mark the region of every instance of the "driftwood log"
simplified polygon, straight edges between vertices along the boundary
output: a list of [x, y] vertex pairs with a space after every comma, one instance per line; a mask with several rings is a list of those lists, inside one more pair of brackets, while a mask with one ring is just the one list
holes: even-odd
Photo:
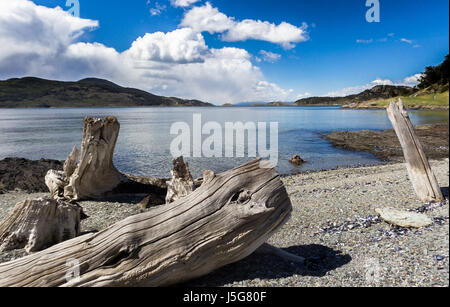
[[387, 110], [388, 115], [401, 144], [403, 150], [410, 179], [419, 199], [425, 202], [432, 201], [442, 201], [444, 198], [436, 178], [431, 168], [428, 160], [424, 153], [423, 148], [415, 132], [412, 124], [400, 98], [398, 102], [392, 101]]
[[[218, 175], [210, 173], [208, 179], [194, 192], [175, 202], [126, 219], [96, 234], [87, 234], [59, 244], [40, 252], [8, 263], [0, 264], [0, 286], [166, 286], [182, 282], [205, 275], [221, 267], [247, 257], [265, 243], [272, 234], [288, 220], [292, 209], [290, 200], [276, 170], [269, 167], [258, 159], [240, 167]], [[73, 268], [74, 263], [80, 276], [68, 274]]]
[[80, 153], [76, 147], [66, 160], [63, 171], [58, 171], [50, 170], [45, 177], [45, 181], [53, 198], [74, 201], [102, 198], [111, 194], [153, 194], [157, 197], [165, 197], [167, 192], [166, 179], [161, 179], [142, 177], [137, 177], [119, 172], [114, 165], [113, 160], [114, 151], [120, 128], [120, 124], [116, 118], [110, 116], [103, 120], [95, 118], [86, 118], [84, 122], [83, 135], [81, 147], [81, 155], [79, 161], [78, 160]]
[[80, 234], [80, 221], [83, 215], [81, 207], [77, 205], [54, 200], [55, 199], [39, 199], [37, 200], [28, 200], [18, 203], [13, 210], [0, 224], [0, 251], [7, 251], [15, 249], [24, 248], [27, 253], [36, 252], [61, 242], [74, 238]]

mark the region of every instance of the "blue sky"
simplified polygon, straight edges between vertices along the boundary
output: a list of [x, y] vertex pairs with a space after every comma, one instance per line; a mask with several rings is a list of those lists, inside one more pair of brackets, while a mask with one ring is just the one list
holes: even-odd
[[[297, 0], [293, 1], [255, 0], [236, 1], [232, 0], [189, 1], [194, 3], [182, 7], [169, 0], [150, 1], [144, 0], [124, 1], [80, 0], [80, 19], [98, 21], [98, 26], [82, 30], [83, 34], [73, 44], [81, 42], [100, 45], [113, 49], [118, 53], [126, 52], [138, 38], [156, 32], [169, 33], [181, 28], [190, 27], [200, 34], [201, 47], [204, 54], [213, 50], [242, 50], [248, 53], [247, 60], [240, 59], [242, 66], [251, 65], [243, 75], [255, 70], [265, 92], [269, 87], [280, 95], [267, 94], [267, 100], [279, 98], [288, 100], [313, 95], [347, 94], [366, 88], [377, 83], [390, 84], [405, 84], [405, 79], [423, 71], [425, 66], [439, 64], [448, 53], [449, 45], [449, 2], [445, 0], [380, 0], [380, 23], [370, 23], [366, 21], [366, 0]], [[283, 23], [289, 24], [298, 36], [286, 43], [277, 41], [273, 36], [249, 34], [238, 40], [239, 28], [234, 35], [222, 30], [207, 31], [196, 24], [200, 19], [183, 23], [185, 17], [195, 8], [207, 5], [218, 14], [227, 17], [226, 22], [232, 21], [236, 24], [244, 20], [261, 21], [276, 27]], [[213, 100], [217, 103], [230, 101], [265, 100], [264, 95], [252, 94], [246, 99], [246, 92], [237, 88], [232, 90], [242, 94], [225, 93], [225, 89], [217, 90], [211, 85], [186, 93], [176, 88], [175, 84], [159, 84], [157, 79], [148, 79], [152, 86], [135, 85], [143, 89], [170, 96], [185, 95], [194, 98]], [[68, 79], [96, 73], [95, 69], [85, 69], [73, 74], [47, 70], [42, 75]], [[66, 0], [33, 0], [34, 4], [53, 8], [58, 6], [67, 11]], [[131, 86], [135, 81], [111, 72], [111, 80]], [[178, 61], [176, 65], [185, 67], [196, 66], [187, 59], [182, 63]], [[108, 77], [100, 64], [96, 64], [100, 77]], [[209, 89], [221, 94], [199, 95]], [[159, 64], [163, 65], [167, 59], [158, 58]], [[180, 67], [169, 67], [179, 72]], [[274, 36], [284, 36], [281, 31]], [[152, 78], [158, 75], [152, 70]], [[15, 73], [9, 69], [9, 76]], [[225, 78], [223, 86], [228, 86]], [[188, 85], [196, 88], [197, 84]]]

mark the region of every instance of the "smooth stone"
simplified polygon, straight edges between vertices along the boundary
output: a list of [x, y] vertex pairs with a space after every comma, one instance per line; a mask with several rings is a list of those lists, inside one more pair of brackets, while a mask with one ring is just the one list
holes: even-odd
[[433, 222], [427, 215], [395, 209], [387, 208], [381, 209], [376, 209], [376, 211], [381, 217], [385, 221], [391, 224], [407, 228], [411, 227], [416, 228], [420, 228], [430, 226]]

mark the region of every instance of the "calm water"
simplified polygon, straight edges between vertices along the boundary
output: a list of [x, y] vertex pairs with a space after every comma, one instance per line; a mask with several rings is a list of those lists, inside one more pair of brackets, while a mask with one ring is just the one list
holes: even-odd
[[[79, 145], [81, 141], [83, 118], [87, 116], [97, 117], [116, 116], [122, 125], [115, 155], [115, 164], [119, 170], [136, 175], [166, 177], [170, 175], [171, 163], [170, 144], [175, 137], [170, 135], [170, 128], [173, 123], [181, 121], [191, 124], [194, 112], [202, 114], [202, 122], [215, 121], [221, 123], [223, 128], [225, 122], [279, 122], [279, 157], [278, 170], [284, 174], [349, 165], [374, 164], [380, 162], [370, 154], [346, 151], [334, 148], [319, 136], [337, 130], [390, 129], [391, 125], [385, 111], [363, 110], [346, 110], [335, 107], [280, 107], [278, 108], [112, 108], [88, 109], [0, 109], [0, 159], [8, 157], [22, 157], [30, 159], [46, 158], [64, 160], [70, 152], [74, 145]], [[194, 176], [200, 176], [205, 168], [218, 172], [224, 171], [250, 159], [224, 158], [190, 158], [189, 162]], [[422, 124], [448, 120], [449, 112], [423, 111], [415, 111], [410, 113], [413, 124]], [[288, 161], [294, 154], [300, 154], [308, 163], [298, 168], [291, 165]]]

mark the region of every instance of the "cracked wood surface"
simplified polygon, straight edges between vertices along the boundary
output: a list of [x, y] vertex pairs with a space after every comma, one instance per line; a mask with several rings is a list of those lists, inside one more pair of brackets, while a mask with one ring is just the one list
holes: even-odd
[[[260, 160], [256, 160], [232, 170], [216, 175], [191, 194], [171, 204], [125, 219], [98, 233], [85, 235], [59, 244], [40, 252], [8, 263], [0, 264], [0, 286], [168, 286], [202, 276], [228, 264], [236, 262], [250, 255], [267, 241], [273, 233], [287, 221], [292, 210], [291, 202], [276, 170]], [[67, 263], [79, 263], [80, 278], [67, 280], [66, 276], [71, 268]]]

